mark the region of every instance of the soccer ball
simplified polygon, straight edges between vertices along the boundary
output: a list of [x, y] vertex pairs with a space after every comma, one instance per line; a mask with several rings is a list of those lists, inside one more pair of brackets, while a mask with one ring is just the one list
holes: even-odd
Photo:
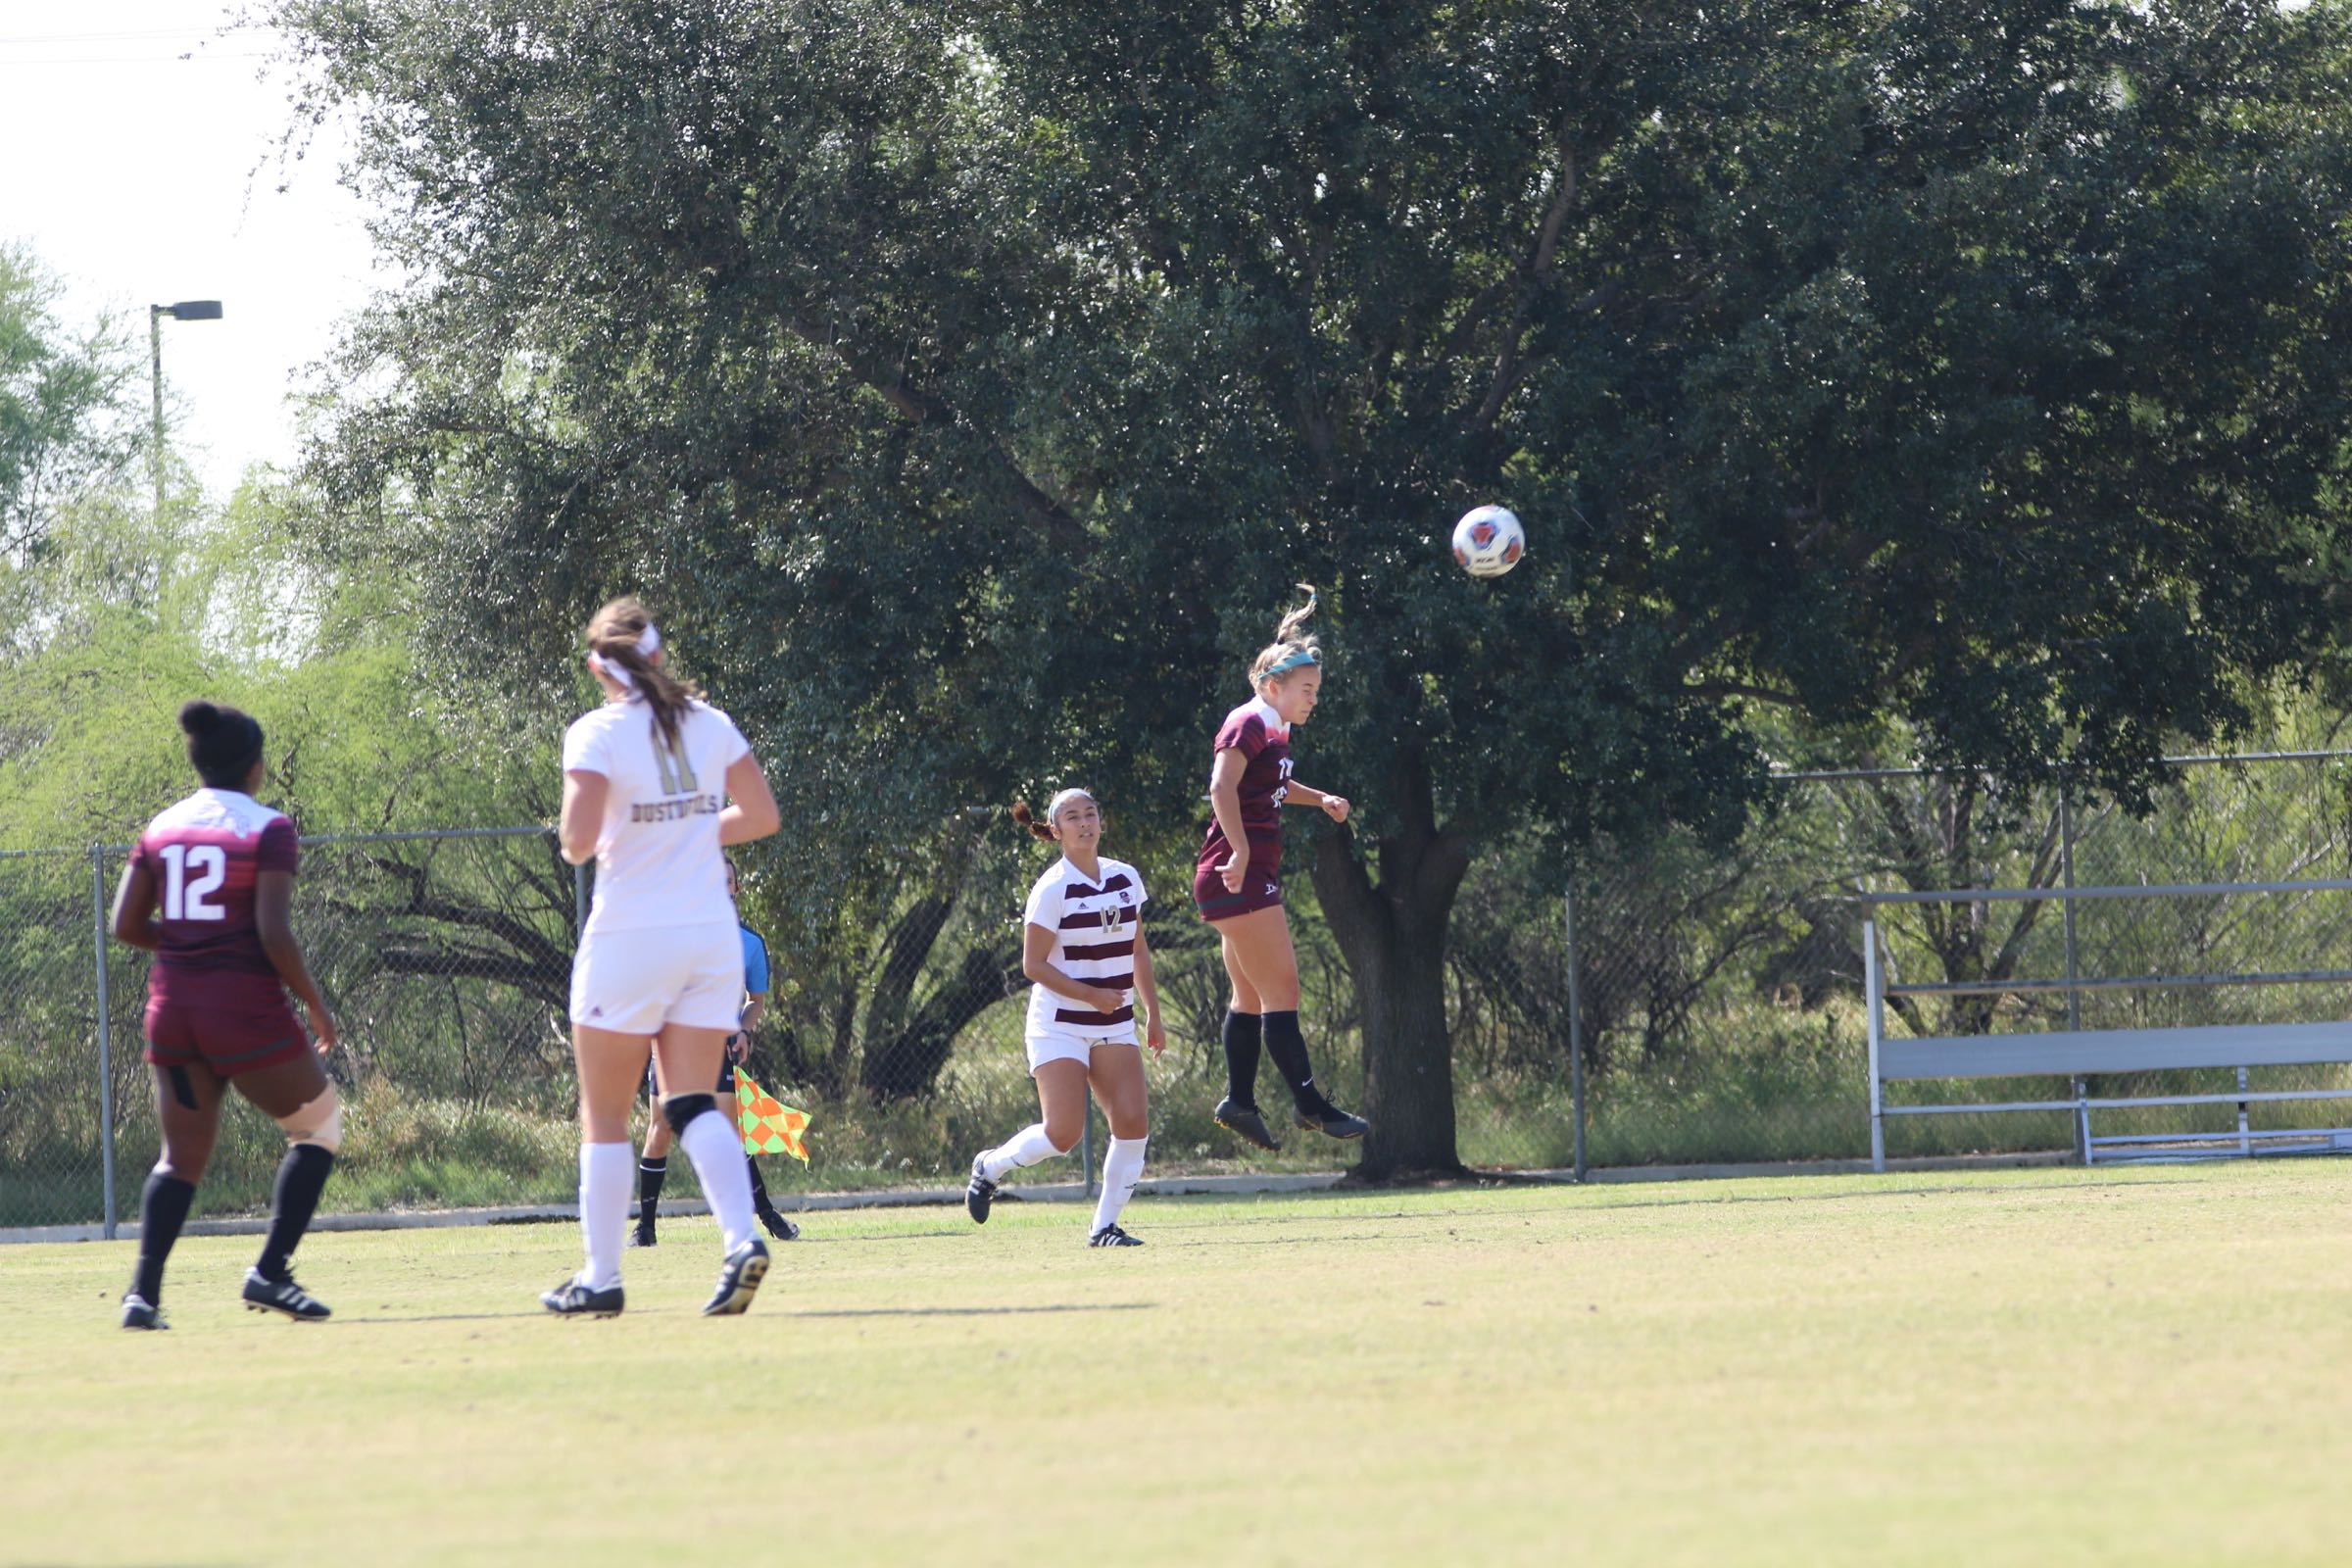
[[1452, 530], [1452, 549], [1455, 560], [1470, 575], [1494, 578], [1509, 571], [1521, 561], [1525, 546], [1524, 530], [1517, 516], [1504, 506], [1490, 505], [1477, 508], [1463, 515]]

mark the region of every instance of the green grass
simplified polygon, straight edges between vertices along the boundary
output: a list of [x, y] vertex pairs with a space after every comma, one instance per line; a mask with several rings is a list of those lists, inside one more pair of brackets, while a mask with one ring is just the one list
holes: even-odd
[[70, 1563], [2318, 1563], [2341, 1558], [2343, 1478], [2352, 1468], [2352, 1164], [2284, 1163], [1591, 1188], [1494, 1188], [1276, 1200], [1140, 1200], [1129, 1216], [1147, 1249], [1089, 1251], [1075, 1204], [1007, 1205], [982, 1230], [952, 1209], [813, 1213], [749, 1317], [701, 1320], [716, 1241], [707, 1220], [671, 1222], [658, 1251], [629, 1254], [630, 1312], [602, 1324], [546, 1321], [532, 1298], [576, 1261], [567, 1225], [319, 1236], [305, 1244], [302, 1276], [338, 1313], [315, 1329], [248, 1315], [232, 1299], [252, 1240], [190, 1238], [172, 1260], [169, 1335], [126, 1336], [113, 1326], [127, 1244], [0, 1248], [0, 1298], [12, 1307], [0, 1381], [9, 1561]]

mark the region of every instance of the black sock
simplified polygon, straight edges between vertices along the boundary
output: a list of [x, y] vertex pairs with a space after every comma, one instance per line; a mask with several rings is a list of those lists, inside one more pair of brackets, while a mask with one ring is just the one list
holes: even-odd
[[1296, 1010], [1288, 1011], [1269, 1011], [1263, 1015], [1265, 1050], [1289, 1087], [1298, 1109], [1308, 1114], [1326, 1113], [1334, 1108], [1314, 1085], [1311, 1066]]
[[152, 1305], [158, 1303], [165, 1265], [190, 1209], [196, 1189], [193, 1184], [159, 1171], [150, 1171], [142, 1193], [139, 1253], [131, 1291]]
[[1261, 1049], [1261, 1021], [1258, 1015], [1228, 1010], [1224, 1017], [1220, 1035], [1228, 1067], [1227, 1098], [1239, 1106], [1255, 1108], [1254, 1088]]
[[637, 1222], [641, 1230], [650, 1230], [654, 1227], [661, 1194], [666, 1176], [667, 1160], [664, 1156], [661, 1158], [641, 1158], [638, 1170], [640, 1205]]
[[746, 1162], [756, 1212], [763, 1215], [773, 1212], [773, 1204], [765, 1188], [756, 1157], [746, 1152]]
[[267, 1280], [281, 1281], [288, 1277], [290, 1257], [308, 1228], [335, 1159], [334, 1152], [312, 1143], [291, 1145], [278, 1169], [273, 1196], [271, 1223], [256, 1268]]

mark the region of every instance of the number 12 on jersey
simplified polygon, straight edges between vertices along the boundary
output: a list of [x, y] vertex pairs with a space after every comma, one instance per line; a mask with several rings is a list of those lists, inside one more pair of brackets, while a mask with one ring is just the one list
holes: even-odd
[[209, 896], [218, 891], [225, 880], [226, 855], [220, 846], [170, 844], [158, 851], [166, 871], [163, 895], [163, 918], [171, 920], [224, 920], [228, 914], [224, 906], [209, 902]]

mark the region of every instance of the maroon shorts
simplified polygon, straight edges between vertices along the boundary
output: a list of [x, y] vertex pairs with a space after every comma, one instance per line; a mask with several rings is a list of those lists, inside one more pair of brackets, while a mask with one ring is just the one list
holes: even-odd
[[222, 1079], [292, 1060], [313, 1049], [307, 1034], [282, 997], [273, 1002], [255, 1001], [198, 1005], [152, 998], [145, 1013], [146, 1060], [160, 1066], [183, 1066], [199, 1060]]
[[1193, 892], [1202, 919], [1212, 923], [1282, 905], [1278, 867], [1252, 861], [1239, 893], [1229, 892], [1215, 862], [1199, 865]]

